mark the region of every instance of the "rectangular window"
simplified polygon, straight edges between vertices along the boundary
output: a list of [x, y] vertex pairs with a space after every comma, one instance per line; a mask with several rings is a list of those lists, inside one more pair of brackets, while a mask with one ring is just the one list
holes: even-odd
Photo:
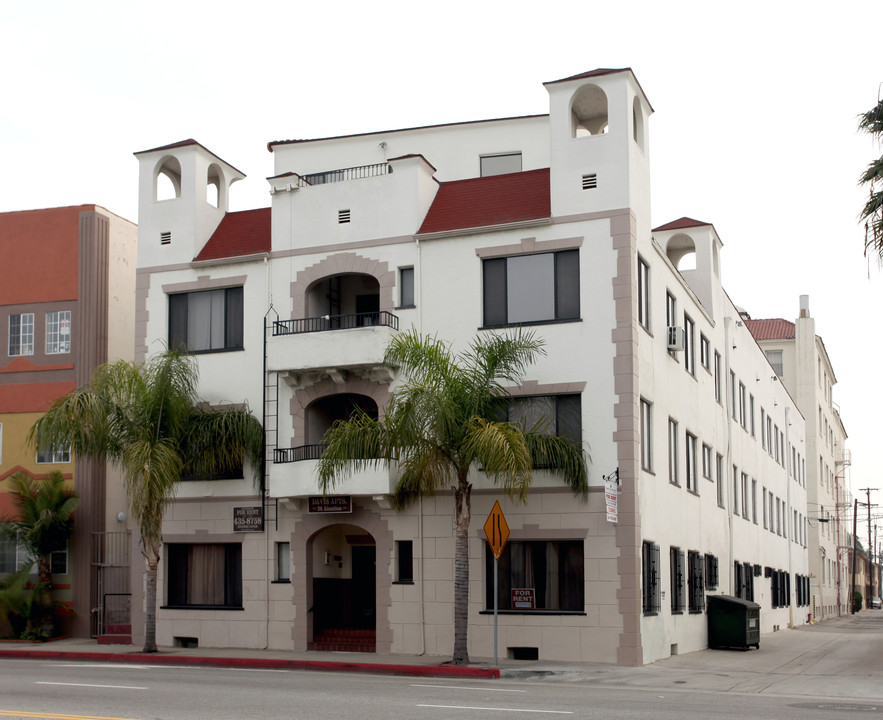
[[644, 614], [649, 615], [657, 614], [660, 609], [659, 562], [660, 550], [658, 545], [645, 541], [642, 546], [642, 605]]
[[679, 548], [673, 547], [670, 550], [670, 579], [671, 609], [673, 613], [682, 613], [685, 609], [684, 584], [685, 579], [684, 575], [685, 571], [684, 553]]
[[53, 575], [63, 575], [68, 573], [68, 551], [66, 547], [64, 550], [50, 552], [50, 570]]
[[743, 472], [741, 475], [741, 487], [742, 509], [742, 517], [747, 520], [749, 517], [750, 510], [749, 505], [749, 480], [747, 474]]
[[30, 355], [34, 355], [34, 313], [23, 313], [9, 315], [8, 340], [8, 353], [9, 357]]
[[773, 433], [774, 441], [774, 457], [777, 463], [780, 463], [780, 449], [779, 436], [780, 434], [777, 425], [774, 425]]
[[563, 437], [579, 444], [582, 442], [581, 421], [581, 395], [548, 395], [542, 396], [514, 397], [507, 400], [504, 415], [506, 421], [519, 424], [524, 430]]
[[650, 271], [649, 266], [644, 259], [638, 256], [637, 274], [638, 290], [638, 320], [640, 325], [649, 331], [650, 328]]
[[686, 371], [695, 376], [695, 323], [685, 312], [684, 317], [684, 359]]
[[724, 479], [724, 460], [722, 455], [718, 454], [716, 456], [716, 475], [717, 497], [717, 503], [719, 507], [724, 508], [725, 506]]
[[765, 428], [766, 418], [765, 410], [761, 408], [760, 430], [760, 434], [762, 445], [762, 449], [766, 450], [766, 436], [764, 428]]
[[415, 307], [414, 267], [400, 268], [399, 272], [400, 290], [400, 308]]
[[522, 154], [519, 152], [499, 154], [480, 156], [480, 177], [486, 177], [496, 175], [521, 172], [522, 168]]
[[782, 377], [783, 375], [783, 351], [779, 350], [770, 350], [765, 353], [769, 362], [777, 376]]
[[764, 529], [768, 529], [768, 525], [769, 521], [768, 517], [767, 496], [767, 491], [765, 487], [762, 490], [762, 504], [763, 526]]
[[689, 596], [689, 612], [695, 614], [704, 612], [704, 564], [698, 551], [688, 551], [688, 574]]
[[675, 485], [679, 485], [678, 437], [678, 423], [670, 417], [668, 423], [668, 441], [669, 463], [669, 482]]
[[700, 334], [700, 361], [703, 368], [710, 372], [711, 370], [710, 343], [709, 339], [704, 334]]
[[746, 386], [741, 382], [739, 382], [738, 398], [739, 412], [739, 421], [742, 428], [747, 430], [747, 419], [746, 396]]
[[63, 448], [59, 448], [55, 446], [45, 448], [40, 448], [37, 453], [36, 462], [39, 464], [58, 464], [71, 462], [71, 455], [69, 447]]
[[166, 548], [166, 578], [168, 607], [242, 608], [242, 545], [238, 543], [225, 544], [169, 544]]
[[749, 395], [749, 410], [750, 432], [753, 438], [756, 436], [755, 418], [755, 399], [753, 395]]
[[685, 436], [686, 440], [686, 484], [687, 490], [694, 493], [698, 492], [697, 475], [697, 438], [693, 435], [687, 432]]
[[567, 250], [559, 252], [488, 259], [483, 262], [484, 326], [488, 327], [578, 319], [580, 315], [579, 288], [579, 250]]
[[718, 566], [718, 558], [713, 555], [707, 554], [705, 556], [705, 574], [706, 588], [710, 590], [716, 589], [719, 581], [718, 576], [719, 571]]
[[758, 524], [757, 499], [757, 483], [756, 479], [751, 479], [751, 508], [752, 520], [754, 524]]
[[281, 582], [290, 582], [290, 542], [278, 542], [276, 545], [276, 581]]
[[702, 474], [705, 479], [709, 480], [713, 480], [712, 475], [712, 448], [704, 443], [702, 449]]
[[27, 565], [34, 563], [35, 559], [29, 555], [24, 544], [15, 541], [6, 537], [0, 536], [0, 574], [5, 574], [14, 572], [21, 569]]
[[652, 407], [650, 403], [642, 398], [640, 402], [641, 442], [641, 457], [642, 469], [649, 472], [653, 472], [653, 454], [652, 431]]
[[65, 311], [51, 312], [46, 314], [46, 334], [45, 345], [47, 354], [64, 354], [70, 352], [71, 332], [71, 311]]
[[243, 287], [230, 288], [169, 295], [169, 347], [173, 349], [182, 349], [189, 353], [212, 352], [243, 349]]
[[[498, 609], [506, 611], [516, 610], [527, 613], [537, 610], [552, 610], [581, 612], [585, 610], [584, 593], [584, 553], [582, 541], [514, 541], [510, 540], [504, 548], [498, 563]], [[486, 554], [486, 609], [493, 610], [493, 553], [488, 550]]]
[[733, 501], [732, 507], [734, 515], [739, 515], [739, 476], [737, 467], [733, 464], [732, 471]]
[[714, 356], [714, 385], [715, 399], [718, 403], [722, 403], [721, 357], [719, 353], [715, 351]]
[[731, 415], [734, 420], [738, 420], [737, 388], [736, 377], [734, 372], [730, 370], [729, 383], [729, 394]]
[[[677, 324], [677, 303], [675, 298], [670, 292], [666, 292], [666, 324], [667, 328], [675, 327]], [[667, 350], [672, 357], [676, 357], [676, 350]]]
[[400, 583], [410, 583], [414, 581], [413, 568], [413, 541], [408, 540], [404, 541], [396, 541], [396, 581]]

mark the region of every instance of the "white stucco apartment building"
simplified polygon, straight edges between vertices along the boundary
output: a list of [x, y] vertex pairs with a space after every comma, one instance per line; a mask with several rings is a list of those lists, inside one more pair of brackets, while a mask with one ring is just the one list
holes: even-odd
[[[549, 474], [538, 470], [528, 504], [513, 504], [475, 469], [470, 550], [469, 653], [493, 656], [491, 561], [481, 524], [499, 498], [512, 533], [500, 564], [500, 653], [515, 657], [639, 664], [707, 646], [705, 594], [733, 594], [759, 602], [762, 633], [807, 621], [806, 422], [720, 284], [721, 244], [713, 225], [685, 218], [650, 229], [649, 102], [631, 69], [603, 69], [548, 83], [549, 114], [307, 140], [272, 142], [271, 208], [226, 213], [230, 186], [244, 175], [193, 139], [141, 152], [136, 350], [141, 358], [183, 341], [199, 357], [201, 397], [217, 405], [246, 402], [265, 423], [268, 451], [264, 491], [255, 492], [247, 468], [243, 478], [183, 482], [164, 525], [165, 555], [159, 586], [158, 643], [290, 649], [363, 649], [405, 654], [449, 654], [453, 645], [453, 500], [446, 492], [398, 512], [390, 506], [395, 470], [358, 473], [323, 499], [314, 478], [324, 430], [355, 406], [380, 415], [401, 377], [381, 362], [392, 335], [410, 327], [446, 340], [461, 351], [475, 335], [525, 325], [545, 340], [547, 354], [513, 391], [513, 416], [546, 417], [555, 432], [581, 440], [587, 452], [591, 493], [581, 504]], [[618, 478], [617, 522], [608, 521], [603, 478]], [[528, 589], [529, 607], [514, 607], [512, 589]], [[262, 530], [247, 521], [262, 515]]]
[[799, 314], [795, 322], [782, 319], [746, 319], [747, 325], [767, 355], [776, 374], [797, 402], [806, 418], [807, 460], [808, 557], [811, 581], [811, 609], [814, 620], [822, 620], [850, 612], [850, 571], [847, 551], [851, 545], [853, 503], [847, 472], [852, 458], [846, 446], [847, 434], [837, 405], [833, 399], [833, 389], [837, 379], [823, 339], [815, 332], [815, 320], [810, 313], [808, 296], [801, 296]]

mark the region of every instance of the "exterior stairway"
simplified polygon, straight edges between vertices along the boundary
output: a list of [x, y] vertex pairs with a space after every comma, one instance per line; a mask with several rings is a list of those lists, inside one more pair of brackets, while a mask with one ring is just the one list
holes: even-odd
[[316, 633], [313, 641], [308, 643], [308, 649], [318, 651], [347, 652], [359, 652], [372, 653], [376, 652], [376, 631], [372, 629], [326, 629]]
[[132, 632], [130, 624], [120, 624], [118, 625], [108, 625], [106, 629], [106, 633], [97, 636], [97, 643], [100, 645], [126, 644], [132, 644]]

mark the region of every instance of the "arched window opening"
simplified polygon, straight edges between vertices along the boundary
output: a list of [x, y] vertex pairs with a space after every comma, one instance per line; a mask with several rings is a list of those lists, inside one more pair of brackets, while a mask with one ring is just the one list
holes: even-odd
[[168, 157], [163, 159], [157, 167], [155, 178], [155, 200], [160, 201], [173, 199], [181, 197], [181, 167], [179, 161], [173, 157]]
[[696, 253], [695, 244], [691, 237], [685, 234], [678, 234], [670, 239], [666, 248], [666, 253], [669, 259], [679, 272], [696, 269]]
[[220, 208], [221, 192], [221, 173], [220, 169], [217, 165], [213, 164], [209, 168], [207, 173], [206, 202], [216, 208]]
[[633, 139], [643, 153], [645, 149], [645, 133], [643, 112], [640, 103], [639, 98], [635, 96], [633, 103]]
[[305, 440], [308, 445], [318, 445], [322, 443], [326, 433], [337, 420], [348, 420], [357, 409], [367, 414], [374, 419], [378, 419], [378, 409], [375, 401], [370, 397], [353, 393], [344, 393], [319, 398], [306, 408]]
[[587, 85], [582, 87], [574, 94], [571, 108], [572, 134], [574, 138], [603, 134], [608, 132], [608, 103], [606, 93], [600, 88], [594, 85]]
[[328, 317], [331, 322], [340, 322], [342, 327], [362, 326], [376, 324], [380, 308], [380, 288], [378, 280], [374, 277], [362, 274], [347, 274], [327, 277], [317, 281], [307, 289], [306, 298], [307, 317]]

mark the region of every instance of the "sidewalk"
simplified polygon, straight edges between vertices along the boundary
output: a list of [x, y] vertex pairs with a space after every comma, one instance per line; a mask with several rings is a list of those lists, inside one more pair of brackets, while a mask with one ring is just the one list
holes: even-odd
[[66, 639], [40, 644], [0, 642], [0, 657], [156, 664], [351, 672], [414, 676], [485, 679], [508, 678], [536, 681], [548, 680], [666, 690], [703, 690], [715, 692], [766, 693], [849, 699], [883, 699], [883, 664], [878, 655], [883, 639], [883, 611], [872, 610], [810, 626], [761, 636], [760, 649], [747, 651], [705, 650], [671, 657], [643, 667], [624, 667], [608, 664], [502, 660], [497, 668], [489, 658], [474, 658], [469, 666], [452, 666], [447, 657], [318, 652], [303, 652], [206, 648], [161, 648], [159, 653], [144, 655], [137, 646], [98, 645], [93, 639]]

